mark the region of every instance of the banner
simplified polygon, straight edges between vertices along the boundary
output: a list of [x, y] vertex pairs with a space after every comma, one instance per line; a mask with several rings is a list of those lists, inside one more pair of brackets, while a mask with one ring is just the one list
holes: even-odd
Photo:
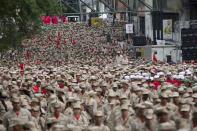
[[172, 19], [166, 19], [168, 20], [163, 20], [163, 37], [164, 41], [166, 39], [172, 39], [172, 33], [173, 35], [172, 30]]
[[129, 34], [133, 33], [133, 24], [126, 24], [126, 33]]
[[51, 17], [49, 16], [45, 16], [44, 20], [44, 24], [49, 25], [50, 25], [51, 21]]
[[52, 19], [52, 21], [53, 25], [57, 25], [58, 24], [58, 20], [57, 16], [53, 16]]
[[68, 22], [68, 18], [65, 16], [59, 16], [61, 17], [55, 16], [41, 16], [41, 19], [43, 23], [43, 25], [50, 25], [51, 24], [56, 25], [60, 23], [62, 23], [67, 24]]
[[91, 18], [91, 25], [93, 26], [97, 26], [97, 27], [102, 25], [102, 19], [97, 17], [93, 18]]

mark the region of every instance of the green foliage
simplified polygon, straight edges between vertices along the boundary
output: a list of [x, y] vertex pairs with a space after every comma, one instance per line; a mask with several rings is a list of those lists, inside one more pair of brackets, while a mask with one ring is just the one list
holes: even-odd
[[[20, 44], [21, 40], [27, 37], [30, 37], [40, 29], [41, 22], [40, 17], [43, 15], [61, 15], [61, 11], [62, 9], [64, 13], [67, 9], [66, 7], [60, 7], [60, 0], [0, 0], [0, 33], [4, 32], [4, 35], [2, 39], [0, 39], [0, 51], [8, 48], [11, 46], [16, 46]], [[17, 10], [15, 9], [20, 9], [17, 16]], [[15, 21], [14, 23], [13, 21], [13, 17]]]

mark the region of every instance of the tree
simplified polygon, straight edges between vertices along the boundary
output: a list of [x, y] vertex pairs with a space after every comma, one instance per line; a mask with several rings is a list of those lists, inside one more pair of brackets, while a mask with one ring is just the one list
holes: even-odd
[[[61, 14], [61, 9], [60, 7], [59, 0], [1, 0], [0, 3], [0, 51], [9, 48], [10, 46], [15, 47], [16, 47], [20, 44], [21, 40], [27, 37], [31, 37], [31, 36], [39, 31], [41, 23], [41, 21], [40, 17], [43, 15], [59, 15]], [[65, 11], [68, 9], [65, 7], [63, 7], [62, 10]]]

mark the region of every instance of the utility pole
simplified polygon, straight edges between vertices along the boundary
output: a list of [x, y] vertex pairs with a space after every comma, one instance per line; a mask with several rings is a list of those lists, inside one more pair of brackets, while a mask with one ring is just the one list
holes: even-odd
[[61, 17], [63, 13], [62, 6], [62, 0], [59, 0], [60, 8], [60, 15]]
[[99, 12], [99, 0], [96, 0], [96, 12]]

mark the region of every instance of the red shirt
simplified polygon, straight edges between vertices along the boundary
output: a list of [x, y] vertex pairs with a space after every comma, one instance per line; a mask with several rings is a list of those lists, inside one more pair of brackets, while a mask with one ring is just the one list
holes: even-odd
[[33, 87], [34, 93], [39, 93], [39, 88], [41, 88], [37, 85]]
[[175, 79], [173, 81], [172, 79], [172, 83], [177, 87], [180, 87], [182, 83], [181, 81]]
[[160, 81], [155, 80], [155, 81], [152, 82], [152, 83], [154, 86], [154, 90], [158, 90], [158, 87], [161, 85]]
[[59, 112], [58, 114], [56, 114], [54, 115], [57, 120], [60, 116]]
[[80, 119], [80, 115], [75, 115], [75, 119], [78, 120]]
[[167, 79], [166, 82], [169, 83], [173, 84], [173, 80], [169, 79]]
[[46, 95], [47, 94], [47, 90], [46, 89], [42, 89], [42, 94]]
[[59, 88], [63, 89], [64, 87], [64, 83], [59, 83]]
[[17, 118], [19, 116], [19, 112], [16, 112]]

